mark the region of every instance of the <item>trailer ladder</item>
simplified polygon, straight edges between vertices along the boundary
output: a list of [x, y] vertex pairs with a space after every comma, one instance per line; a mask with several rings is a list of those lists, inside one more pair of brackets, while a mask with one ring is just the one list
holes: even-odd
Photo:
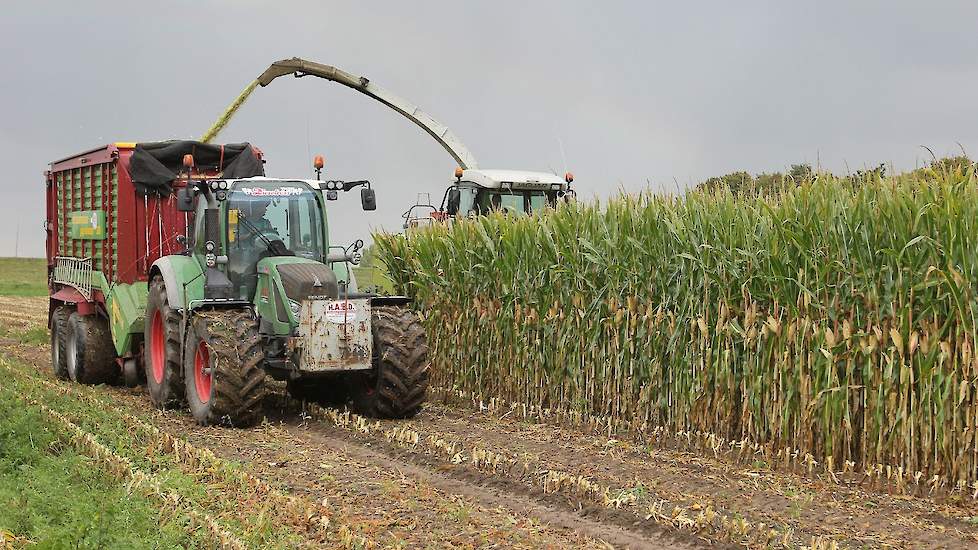
[[92, 297], [92, 291], [93, 269], [91, 257], [81, 258], [62, 256], [57, 256], [53, 277], [53, 282], [71, 286], [77, 290], [85, 299], [90, 301]]

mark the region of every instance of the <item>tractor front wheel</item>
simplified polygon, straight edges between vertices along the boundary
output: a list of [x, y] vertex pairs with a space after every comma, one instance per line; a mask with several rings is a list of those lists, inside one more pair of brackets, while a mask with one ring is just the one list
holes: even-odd
[[411, 309], [388, 306], [372, 308], [373, 354], [373, 367], [372, 372], [356, 376], [353, 381], [353, 405], [356, 412], [372, 417], [395, 419], [410, 418], [419, 413], [426, 397], [430, 374], [427, 356], [428, 350], [425, 332], [417, 315]]
[[144, 325], [144, 364], [146, 372], [146, 384], [153, 404], [160, 408], [179, 407], [183, 398], [183, 381], [181, 377], [180, 334], [181, 315], [169, 305], [164, 281], [160, 275], [155, 275], [150, 283]]
[[184, 381], [187, 402], [196, 421], [202, 425], [228, 425], [236, 427], [246, 427], [255, 424], [260, 418], [262, 402], [265, 394], [265, 373], [262, 365], [264, 356], [258, 331], [258, 324], [249, 311], [241, 310], [200, 312], [196, 314], [188, 330], [184, 356]]

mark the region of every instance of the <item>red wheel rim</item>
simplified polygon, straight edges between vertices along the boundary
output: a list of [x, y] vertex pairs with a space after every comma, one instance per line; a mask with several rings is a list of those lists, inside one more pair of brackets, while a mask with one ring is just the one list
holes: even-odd
[[162, 315], [159, 311], [156, 311], [152, 320], [150, 338], [151, 365], [153, 377], [156, 383], [162, 384], [164, 380], [165, 360], [165, 338]]
[[205, 343], [202, 340], [198, 345], [195, 352], [194, 371], [194, 375], [196, 391], [198, 397], [202, 403], [208, 403], [211, 392], [212, 378], [209, 359], [209, 351]]

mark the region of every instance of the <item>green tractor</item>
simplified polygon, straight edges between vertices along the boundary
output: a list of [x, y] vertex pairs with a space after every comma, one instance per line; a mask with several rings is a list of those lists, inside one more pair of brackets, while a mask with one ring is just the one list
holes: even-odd
[[251, 178], [192, 181], [176, 193], [177, 210], [194, 213], [192, 233], [180, 242], [186, 247], [185, 253], [159, 257], [149, 271], [143, 345], [146, 384], [154, 404], [161, 407], [179, 406], [185, 401], [199, 424], [251, 425], [259, 419], [267, 376], [287, 382], [287, 390], [293, 397], [328, 405], [348, 404], [357, 412], [379, 418], [408, 418], [420, 412], [429, 380], [426, 335], [407, 298], [357, 294], [350, 265], [357, 262], [362, 240], [338, 251], [329, 248], [326, 203], [359, 186], [363, 210], [375, 210], [375, 195], [368, 182]]

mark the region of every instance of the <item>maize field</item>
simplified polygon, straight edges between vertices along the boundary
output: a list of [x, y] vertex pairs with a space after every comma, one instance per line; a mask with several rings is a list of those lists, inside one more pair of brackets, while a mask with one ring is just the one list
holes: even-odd
[[886, 466], [915, 477], [961, 486], [978, 482], [978, 406], [975, 285], [978, 281], [978, 185], [973, 166], [951, 171], [925, 171], [885, 178], [874, 175], [856, 181], [820, 173], [814, 180], [769, 196], [738, 196], [725, 189], [676, 197], [623, 195], [604, 203], [570, 203], [534, 217], [487, 216], [432, 227], [409, 236], [376, 235], [377, 249], [396, 287], [416, 297], [426, 322], [436, 385], [477, 395], [621, 419], [675, 431], [713, 433], [731, 440], [751, 440], [772, 449], [792, 448], [837, 465]]

